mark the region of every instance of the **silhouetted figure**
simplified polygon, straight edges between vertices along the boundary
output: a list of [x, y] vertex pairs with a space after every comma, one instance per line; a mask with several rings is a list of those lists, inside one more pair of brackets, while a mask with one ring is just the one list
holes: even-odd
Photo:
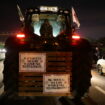
[[53, 37], [53, 31], [52, 27], [49, 22], [48, 19], [45, 19], [43, 24], [41, 25], [40, 32], [41, 36], [44, 37], [48, 38], [49, 37]]
[[100, 59], [102, 57], [101, 50], [100, 51], [99, 47], [95, 47], [93, 50], [93, 56], [94, 64], [96, 64], [99, 58]]

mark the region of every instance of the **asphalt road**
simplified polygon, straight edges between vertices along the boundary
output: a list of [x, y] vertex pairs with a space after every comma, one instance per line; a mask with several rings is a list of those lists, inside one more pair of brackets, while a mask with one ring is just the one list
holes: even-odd
[[102, 76], [98, 74], [99, 73], [95, 70], [92, 70], [92, 76], [93, 76], [91, 81], [92, 83], [92, 87], [90, 89], [89, 96], [93, 101], [94, 102], [98, 104], [96, 105], [105, 105], [105, 75]]

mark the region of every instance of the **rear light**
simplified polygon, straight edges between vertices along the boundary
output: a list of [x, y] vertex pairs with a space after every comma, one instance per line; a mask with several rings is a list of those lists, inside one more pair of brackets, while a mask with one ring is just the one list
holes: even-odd
[[80, 36], [78, 35], [73, 35], [72, 38], [72, 45], [74, 46], [78, 45], [78, 44], [80, 40]]
[[19, 39], [21, 39], [25, 38], [25, 34], [18, 34], [15, 36]]
[[72, 38], [74, 40], [79, 40], [80, 38], [80, 36], [78, 35], [73, 35]]
[[25, 37], [26, 37], [24, 33], [20, 33], [16, 35], [17, 41], [17, 42], [21, 44], [25, 44]]

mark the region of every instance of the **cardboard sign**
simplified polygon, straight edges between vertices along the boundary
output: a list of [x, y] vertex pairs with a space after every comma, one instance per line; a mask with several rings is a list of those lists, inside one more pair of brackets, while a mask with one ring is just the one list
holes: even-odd
[[20, 53], [19, 58], [19, 71], [22, 72], [45, 72], [46, 68], [46, 54], [44, 53], [35, 53], [23, 52], [25, 53]]
[[68, 74], [45, 74], [43, 78], [43, 89], [44, 93], [70, 93], [70, 75]]

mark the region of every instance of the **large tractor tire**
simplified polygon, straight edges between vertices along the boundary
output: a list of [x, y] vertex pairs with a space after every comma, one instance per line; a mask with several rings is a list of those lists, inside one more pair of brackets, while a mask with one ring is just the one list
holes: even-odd
[[84, 96], [85, 93], [88, 92], [89, 88], [91, 85], [91, 80], [92, 74], [91, 76], [92, 60], [92, 47], [89, 41], [83, 38], [82, 38], [76, 43], [77, 44], [73, 46], [71, 45], [70, 47], [70, 41], [67, 40], [64, 35], [61, 35], [57, 37], [59, 39], [57, 39], [62, 49], [64, 49], [64, 51], [71, 51], [73, 56], [71, 57], [73, 57], [72, 60], [72, 79], [73, 77], [72, 86], [73, 94], [75, 99], [79, 99]]
[[18, 79], [17, 81], [18, 73], [18, 63], [17, 59], [18, 59], [16, 55], [13, 54], [15, 53], [9, 53], [11, 54], [6, 54], [6, 57], [4, 63], [4, 72], [3, 70], [4, 78], [3, 80], [4, 84], [4, 88], [5, 92], [10, 93], [15, 93], [13, 92], [17, 91], [17, 83]]
[[5, 44], [6, 49], [7, 51], [5, 55], [4, 65], [3, 76], [4, 76], [3, 80], [4, 86], [4, 90], [6, 95], [4, 96], [10, 97], [15, 94], [16, 94], [17, 90], [18, 80], [18, 53], [17, 48], [11, 37], [9, 38], [8, 38]]
[[87, 40], [81, 40], [80, 44], [75, 48], [74, 47], [73, 56], [73, 71], [72, 69], [73, 77], [73, 81], [72, 86], [73, 84], [73, 90], [74, 96], [75, 98], [79, 98], [83, 97], [86, 92], [88, 92], [89, 88], [91, 85], [91, 77], [92, 77], [91, 73], [92, 63], [92, 59], [91, 46]]
[[82, 98], [80, 97], [84, 96], [85, 93], [88, 92], [89, 88], [91, 85], [91, 76], [92, 78], [91, 73], [91, 59], [89, 54], [85, 53], [85, 55], [82, 53], [78, 54], [80, 55], [75, 55], [75, 59], [76, 59], [73, 64], [73, 87], [74, 97], [77, 98]]

